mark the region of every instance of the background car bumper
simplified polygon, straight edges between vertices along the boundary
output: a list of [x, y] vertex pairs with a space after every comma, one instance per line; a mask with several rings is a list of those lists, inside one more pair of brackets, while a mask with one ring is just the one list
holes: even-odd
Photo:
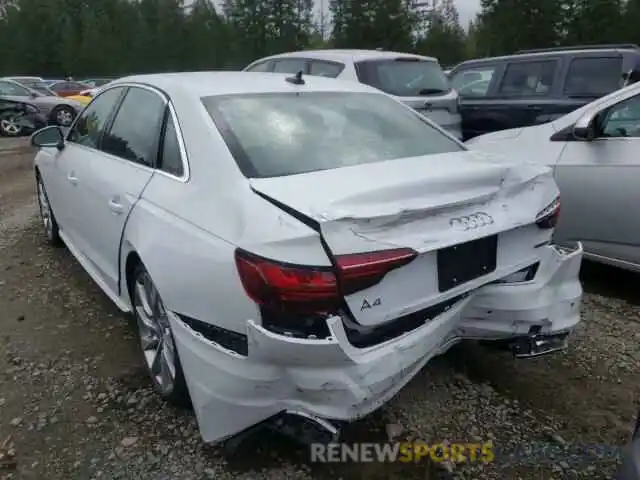
[[582, 290], [578, 279], [582, 250], [580, 246], [571, 252], [564, 252], [552, 247], [546, 247], [538, 274], [534, 281], [519, 285], [490, 285], [481, 288], [420, 328], [390, 341], [368, 348], [358, 349], [349, 344], [341, 318], [334, 316], [328, 320], [331, 336], [326, 339], [301, 339], [274, 334], [252, 320], [247, 321], [248, 354], [244, 356], [226, 349], [195, 332], [175, 314], [168, 313], [202, 436], [205, 441], [213, 442], [222, 440], [288, 409], [298, 410], [321, 418], [337, 420], [354, 420], [372, 412], [384, 404], [415, 376], [429, 360], [464, 338], [503, 338], [527, 331], [530, 325], [542, 323], [546, 332], [569, 331], [579, 320], [579, 306]]

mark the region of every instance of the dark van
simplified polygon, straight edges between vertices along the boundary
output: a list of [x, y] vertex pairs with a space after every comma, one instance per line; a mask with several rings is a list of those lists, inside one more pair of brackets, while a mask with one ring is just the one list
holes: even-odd
[[476, 136], [499, 130], [529, 126], [551, 121], [623, 86], [630, 73], [640, 64], [640, 46], [633, 44], [565, 47], [520, 51], [513, 55], [470, 60], [463, 62], [452, 69], [449, 74], [453, 87], [459, 92], [462, 120], [463, 139], [467, 140]]

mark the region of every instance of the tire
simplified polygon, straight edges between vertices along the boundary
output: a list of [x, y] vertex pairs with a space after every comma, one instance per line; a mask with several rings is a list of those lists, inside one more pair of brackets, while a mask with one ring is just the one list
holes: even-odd
[[144, 266], [140, 262], [135, 268], [130, 279], [130, 293], [134, 317], [136, 321], [145, 366], [150, 377], [155, 391], [165, 400], [175, 405], [183, 407], [188, 406], [190, 402], [188, 391], [171, 327], [167, 318], [165, 308], [161, 298], [149, 274]]
[[0, 135], [8, 137], [16, 137], [20, 136], [23, 132], [23, 127], [15, 122], [15, 113], [10, 112], [0, 115]]
[[40, 174], [36, 172], [36, 191], [40, 215], [48, 244], [55, 247], [61, 247], [63, 243], [59, 234], [59, 228], [52, 209]]
[[50, 118], [51, 123], [59, 126], [66, 127], [70, 126], [77, 114], [77, 113], [73, 107], [66, 105], [59, 105], [52, 110]]

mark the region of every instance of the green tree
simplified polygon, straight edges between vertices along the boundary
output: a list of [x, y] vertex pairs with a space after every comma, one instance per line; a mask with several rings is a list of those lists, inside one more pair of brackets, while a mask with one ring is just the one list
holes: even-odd
[[411, 51], [414, 47], [414, 33], [418, 24], [418, 18], [410, 0], [363, 0], [359, 1], [341, 0], [330, 0], [330, 9], [333, 19], [332, 42], [335, 47], [342, 48], [381, 48], [390, 50]]
[[562, 39], [563, 43], [568, 45], [583, 44], [599, 44], [624, 42], [627, 34], [623, 26], [623, 0], [570, 0], [565, 5], [564, 35]]
[[453, 65], [465, 59], [467, 47], [465, 31], [460, 24], [458, 12], [452, 0], [441, 0], [433, 3], [425, 15], [425, 33], [419, 37], [415, 49], [420, 53], [438, 58], [442, 65]]
[[564, 13], [563, 0], [481, 0], [481, 11], [478, 16], [476, 36], [479, 50], [491, 55], [511, 54], [520, 49], [542, 48], [551, 47], [558, 44], [561, 39], [559, 29]]

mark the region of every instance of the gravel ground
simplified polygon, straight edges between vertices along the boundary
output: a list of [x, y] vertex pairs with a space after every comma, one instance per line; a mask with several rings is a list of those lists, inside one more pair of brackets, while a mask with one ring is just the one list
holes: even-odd
[[[32, 154], [0, 142], [0, 478], [29, 479], [200, 479], [212, 478], [379, 479], [435, 479], [428, 464], [309, 464], [306, 449], [274, 434], [259, 434], [230, 458], [200, 440], [193, 412], [164, 405], [151, 391], [130, 321], [115, 309], [65, 249], [47, 248], [36, 215], [31, 167]], [[474, 345], [461, 345], [429, 364], [389, 405], [363, 421], [348, 426], [344, 433], [345, 441], [386, 441], [389, 436], [439, 442], [444, 440], [468, 442], [492, 440], [500, 454], [494, 464], [456, 465], [455, 473], [462, 479], [517, 479], [610, 478], [618, 463], [615, 452], [586, 453], [581, 446], [588, 444], [622, 445], [630, 435], [635, 410], [640, 358], [640, 296], [635, 275], [586, 264], [582, 273], [586, 291], [582, 322], [567, 352], [535, 360], [515, 361], [506, 353], [490, 351]], [[504, 452], [530, 452], [529, 460], [511, 461]]]

